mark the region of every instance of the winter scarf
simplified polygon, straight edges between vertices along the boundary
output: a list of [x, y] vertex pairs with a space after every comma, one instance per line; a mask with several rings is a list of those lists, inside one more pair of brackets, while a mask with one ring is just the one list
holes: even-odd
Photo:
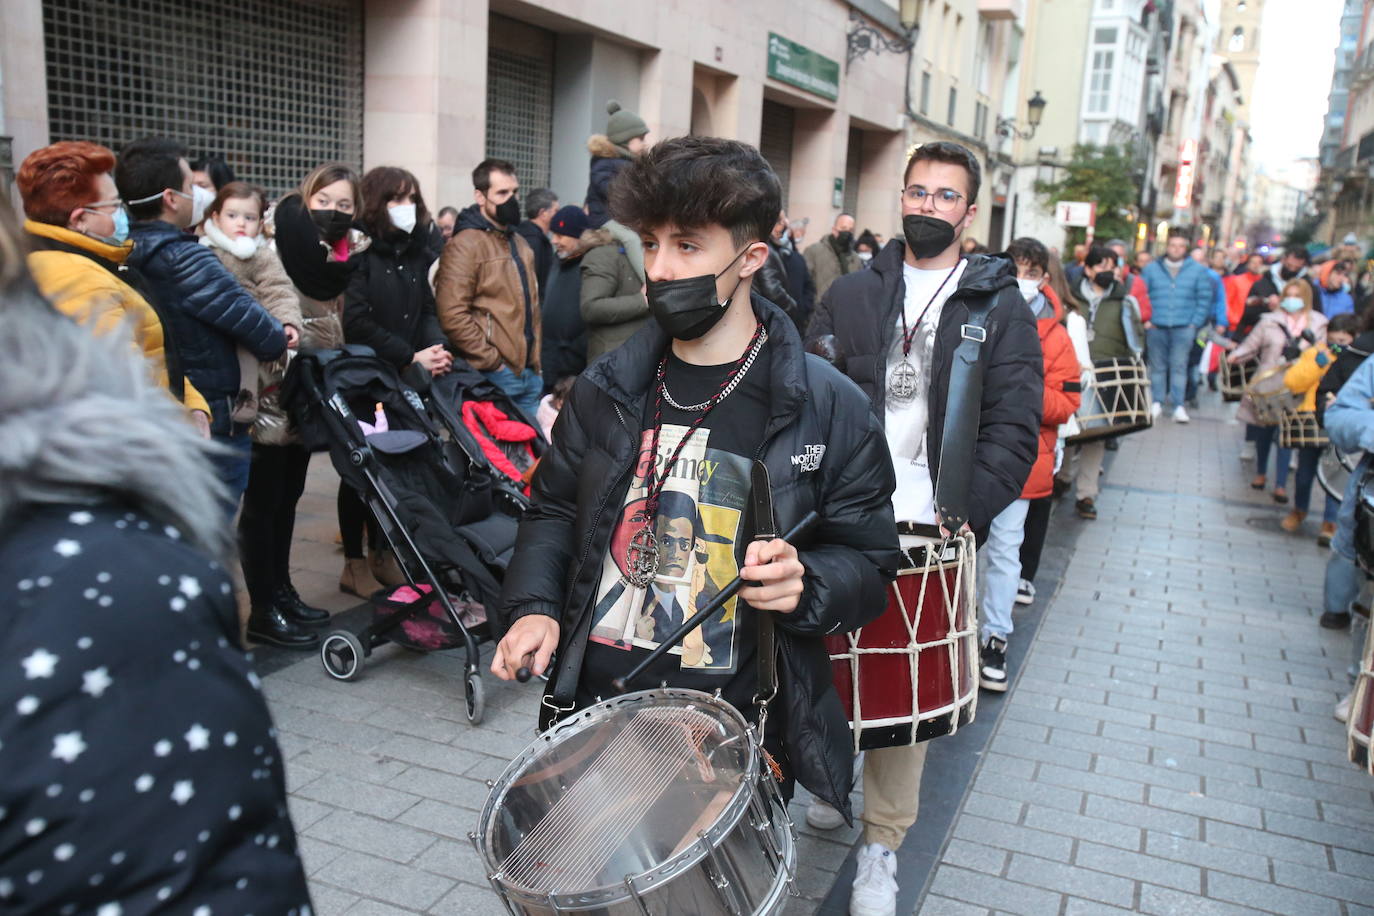
[[274, 218], [277, 249], [287, 273], [295, 286], [305, 295], [315, 300], [330, 300], [342, 294], [346, 288], [351, 270], [351, 262], [331, 260], [329, 247], [322, 239], [300, 195], [293, 193], [283, 198], [276, 206]]

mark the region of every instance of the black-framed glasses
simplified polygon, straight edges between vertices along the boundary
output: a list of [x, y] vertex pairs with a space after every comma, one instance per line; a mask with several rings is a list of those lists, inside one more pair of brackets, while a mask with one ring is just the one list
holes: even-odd
[[917, 207], [923, 207], [929, 198], [936, 212], [949, 212], [956, 208], [963, 195], [951, 189], [943, 188], [931, 191], [919, 185], [912, 185], [905, 188], [902, 192], [904, 200]]

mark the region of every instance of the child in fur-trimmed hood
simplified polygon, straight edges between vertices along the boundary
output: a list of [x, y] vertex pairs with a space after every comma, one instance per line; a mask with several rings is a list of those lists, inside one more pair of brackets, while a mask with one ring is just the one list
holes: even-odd
[[[290, 352], [299, 346], [303, 323], [299, 297], [278, 256], [262, 234], [263, 216], [266, 207], [265, 192], [245, 182], [231, 182], [219, 190], [203, 221], [200, 243], [213, 251], [225, 267], [254, 298], [284, 326]], [[252, 423], [257, 416], [259, 396], [264, 387], [280, 379], [291, 356], [289, 352], [273, 363], [263, 367], [249, 351], [239, 346], [237, 353], [240, 369], [239, 393], [235, 399], [233, 418], [235, 422]]]

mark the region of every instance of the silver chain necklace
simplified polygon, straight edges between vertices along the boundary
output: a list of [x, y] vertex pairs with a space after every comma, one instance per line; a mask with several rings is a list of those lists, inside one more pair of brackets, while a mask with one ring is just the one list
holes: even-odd
[[[735, 377], [719, 395], [719, 400], [724, 400], [739, 384], [744, 379], [768, 338], [766, 330], [760, 333], [758, 340], [754, 344], [740, 370]], [[667, 388], [665, 379], [660, 385], [660, 391], [666, 403], [678, 411], [692, 413], [704, 411], [716, 397], [716, 395], [699, 404], [686, 406], [680, 404], [672, 397]]]

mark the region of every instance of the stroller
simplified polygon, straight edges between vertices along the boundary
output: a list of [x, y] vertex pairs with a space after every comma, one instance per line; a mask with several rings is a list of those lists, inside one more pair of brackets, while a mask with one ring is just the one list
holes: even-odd
[[[374, 649], [389, 641], [420, 651], [464, 647], [466, 715], [472, 725], [482, 721], [485, 692], [479, 671], [479, 640], [497, 636], [505, 629], [495, 617], [503, 574], [513, 552], [518, 518], [527, 504], [524, 487], [495, 469], [479, 442], [461, 420], [465, 401], [492, 405], [521, 423], [524, 417], [502, 391], [473, 370], [458, 366], [451, 379], [434, 385], [420, 366], [403, 375], [367, 347], [348, 346], [341, 350], [307, 351], [294, 360], [283, 386], [283, 398], [308, 449], [327, 450], [340, 477], [360, 494], [397, 559], [408, 584], [370, 597], [374, 617], [360, 632], [334, 629], [321, 640], [320, 660], [331, 678], [355, 680]], [[542, 455], [543, 445], [536, 428], [529, 454]]]

